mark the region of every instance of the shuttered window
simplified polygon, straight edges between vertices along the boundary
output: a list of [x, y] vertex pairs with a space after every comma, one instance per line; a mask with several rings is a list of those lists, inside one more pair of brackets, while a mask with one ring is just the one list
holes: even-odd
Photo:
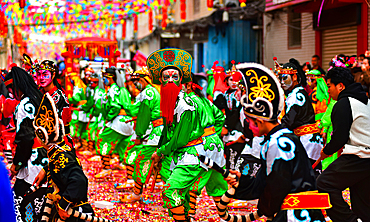
[[351, 26], [347, 27], [339, 28], [334, 29], [322, 30], [322, 66], [326, 71], [329, 66], [328, 64], [335, 55], [342, 54], [347, 55], [345, 56], [357, 55], [357, 26]]

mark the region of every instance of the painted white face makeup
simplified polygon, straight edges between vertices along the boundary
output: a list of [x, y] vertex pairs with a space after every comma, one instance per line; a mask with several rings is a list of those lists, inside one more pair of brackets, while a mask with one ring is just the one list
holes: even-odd
[[163, 85], [165, 85], [170, 82], [174, 82], [178, 87], [180, 83], [180, 75], [178, 70], [174, 69], [167, 69], [162, 72], [162, 80]]
[[288, 90], [292, 85], [293, 83], [292, 76], [288, 74], [281, 74], [283, 75], [279, 75], [280, 82], [282, 87], [284, 90]]

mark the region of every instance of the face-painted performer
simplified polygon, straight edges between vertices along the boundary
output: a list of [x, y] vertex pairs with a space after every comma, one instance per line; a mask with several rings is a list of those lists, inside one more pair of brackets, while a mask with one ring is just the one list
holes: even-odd
[[15, 195], [14, 199], [17, 218], [18, 221], [26, 221], [26, 219], [39, 220], [41, 215], [40, 211], [43, 203], [43, 196], [46, 191], [46, 184], [36, 192], [28, 196], [24, 196], [25, 192], [33, 183], [36, 177], [43, 167], [48, 165], [48, 160], [46, 150], [42, 148], [35, 135], [35, 130], [32, 124], [42, 99], [42, 94], [39, 90], [32, 77], [24, 70], [18, 67], [13, 67], [6, 77], [4, 82], [10, 93], [14, 95], [14, 98], [20, 102], [15, 110], [14, 116], [14, 120], [16, 128], [15, 142], [16, 146], [16, 150], [12, 165], [10, 170], [13, 176], [17, 178], [13, 188]]
[[[157, 146], [159, 147], [152, 157], [156, 163], [162, 157], [165, 159], [162, 163], [162, 171], [172, 170], [172, 173], [161, 172], [162, 178], [167, 176], [163, 191], [163, 197], [165, 205], [169, 210], [175, 221], [189, 221], [189, 214], [190, 207], [188, 194], [190, 190], [199, 191], [205, 186], [212, 177], [212, 173], [206, 166], [201, 163], [197, 157], [198, 154], [209, 155], [204, 151], [211, 147], [204, 147], [204, 143], [203, 139], [217, 133], [213, 126], [207, 128], [206, 123], [202, 123], [202, 110], [193, 99], [181, 91], [182, 83], [186, 83], [191, 81], [191, 74], [192, 58], [190, 54], [184, 50], [171, 48], [169, 49], [162, 49], [154, 52], [147, 58], [147, 65], [152, 77], [154, 84], [161, 84], [161, 110], [165, 125], [162, 135], [161, 143]], [[212, 196], [219, 196], [225, 191], [220, 189], [218, 190], [212, 190]], [[223, 181], [214, 180], [213, 183], [214, 187], [222, 187]], [[167, 160], [172, 157], [173, 163], [171, 169]]]
[[110, 87], [107, 94], [108, 100], [105, 106], [105, 118], [106, 124], [104, 130], [99, 134], [99, 138], [97, 142], [98, 152], [102, 157], [102, 162], [103, 168], [101, 172], [95, 175], [95, 178], [100, 179], [105, 177], [111, 174], [110, 160], [113, 151], [117, 152], [121, 158], [123, 157], [131, 136], [134, 132], [133, 126], [133, 122], [125, 123], [125, 121], [131, 119], [126, 113], [123, 107], [124, 107], [131, 103], [131, 98], [130, 94], [126, 88], [117, 84], [117, 73], [115, 68], [108, 68], [103, 72], [104, 84]]
[[[286, 95], [285, 108], [285, 114], [280, 122], [286, 126], [286, 127], [294, 132], [300, 139], [307, 152], [308, 156], [312, 162], [312, 164], [319, 158], [321, 150], [323, 146], [323, 140], [320, 134], [320, 130], [315, 121], [315, 113], [310, 99], [307, 93], [300, 84], [300, 77], [297, 72], [297, 67], [291, 63], [287, 63], [277, 69], [281, 85]], [[315, 173], [318, 177], [321, 171], [321, 163], [315, 169]]]
[[71, 111], [68, 99], [63, 89], [57, 80], [59, 76], [59, 70], [57, 66], [54, 62], [48, 60], [44, 60], [39, 64], [35, 64], [35, 70], [38, 82], [42, 93], [48, 92], [56, 103], [58, 110], [58, 115], [63, 121], [65, 128], [66, 135], [70, 136], [69, 135], [70, 131], [71, 112]]
[[35, 117], [33, 124], [35, 129], [35, 133], [37, 138], [41, 144], [47, 151], [49, 161], [48, 170], [48, 184], [55, 189], [49, 189], [45, 198], [46, 202], [43, 212], [42, 221], [48, 221], [49, 217], [58, 222], [59, 218], [66, 222], [85, 221], [75, 217], [85, 218], [87, 215], [93, 218], [94, 212], [91, 206], [88, 202], [88, 180], [84, 173], [81, 165], [74, 151], [73, 145], [64, 140], [65, 136], [63, 122], [59, 117], [56, 105], [53, 98], [46, 92]]
[[315, 114], [315, 120], [318, 121], [322, 118], [328, 106], [329, 102], [329, 97], [328, 88], [325, 80], [323, 75], [317, 70], [310, 70], [306, 72], [306, 77], [308, 81], [308, 84], [312, 90], [312, 91], [309, 95]]
[[[254, 63], [244, 63], [236, 66], [243, 74], [243, 81], [247, 92], [242, 96], [241, 101], [246, 117], [249, 121], [251, 130], [258, 136], [265, 135], [265, 139], [262, 142], [261, 157], [262, 165], [260, 170], [255, 177], [247, 176], [235, 171], [229, 171], [235, 176], [236, 174], [239, 180], [231, 177], [228, 170], [223, 170], [217, 167], [215, 163], [208, 165], [215, 169], [222, 171], [232, 187], [222, 196], [221, 201], [218, 205], [218, 213], [223, 220], [230, 221], [244, 221], [248, 222], [257, 220], [263, 215], [267, 217], [269, 221], [289, 221], [296, 222], [304, 220], [309, 221], [325, 221], [320, 209], [330, 207], [327, 194], [319, 194], [311, 191], [315, 191], [316, 187], [315, 178], [309, 159], [303, 146], [299, 139], [293, 132], [277, 122], [277, 118], [284, 105], [284, 94], [279, 82], [272, 71], [262, 65]], [[237, 215], [229, 215], [227, 205], [231, 199], [251, 200], [258, 198], [257, 211], [245, 216]], [[205, 158], [205, 162], [210, 162]]]
[[[225, 73], [222, 67], [218, 66], [214, 67], [216, 86], [215, 84], [214, 103], [220, 110], [224, 110], [226, 117], [225, 121], [224, 128], [223, 141], [226, 145], [225, 146], [226, 164], [227, 168], [236, 169], [237, 160], [240, 156], [245, 144], [246, 143], [231, 143], [237, 140], [243, 136], [243, 128], [241, 124], [240, 118], [241, 106], [238, 96], [239, 91], [237, 85], [238, 83], [235, 81], [233, 76], [237, 71], [235, 68], [235, 62], [231, 61], [233, 65], [231, 70], [229, 70]], [[220, 80], [223, 82], [226, 87], [226, 91], [222, 91]], [[221, 73], [220, 74], [219, 81], [217, 77], [217, 73]]]
[[36, 59], [34, 63], [31, 58], [27, 54], [23, 54], [23, 61], [24, 69], [33, 77], [34, 81], [38, 86], [39, 84], [37, 78], [37, 74], [35, 69], [38, 62]]
[[135, 133], [133, 137], [136, 145], [128, 151], [126, 162], [129, 166], [133, 166], [134, 193], [124, 197], [120, 200], [123, 202], [132, 202], [140, 199], [143, 190], [143, 186], [147, 181], [148, 176], [150, 177], [149, 172], [152, 165], [151, 156], [156, 151], [163, 128], [163, 120], [160, 114], [160, 95], [157, 89], [153, 87], [149, 72], [145, 66], [139, 70], [135, 71], [131, 76], [131, 80], [141, 92], [136, 98], [136, 102], [132, 105], [130, 104], [124, 108], [129, 116], [136, 117], [136, 122]]
[[[183, 84], [185, 85], [185, 90], [188, 95], [196, 104], [201, 116], [200, 116], [202, 125], [205, 129], [214, 128], [216, 133], [202, 138], [204, 142], [202, 153], [206, 153], [209, 158], [219, 165], [223, 166], [226, 162], [224, 155], [224, 146], [222, 141], [220, 138], [222, 129], [224, 125], [225, 117], [222, 111], [217, 108], [216, 106], [203, 96], [201, 87], [193, 82]], [[207, 181], [209, 182], [206, 185], [207, 194], [213, 198], [216, 203], [220, 202], [221, 195], [220, 197], [219, 192], [212, 188], [216, 180], [218, 184], [218, 189], [226, 191], [227, 189], [227, 184], [223, 180], [222, 175], [216, 172], [212, 172], [212, 179]], [[190, 200], [189, 205], [190, 203], [189, 217], [194, 217], [196, 209], [196, 200], [198, 195], [202, 192], [198, 189], [198, 190], [189, 190]]]

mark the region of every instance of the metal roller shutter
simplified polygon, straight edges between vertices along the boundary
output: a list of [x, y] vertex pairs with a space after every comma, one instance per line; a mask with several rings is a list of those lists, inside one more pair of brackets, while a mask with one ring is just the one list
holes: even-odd
[[324, 30], [322, 33], [322, 65], [325, 70], [329, 69], [328, 68], [328, 64], [333, 57], [338, 54], [343, 54], [348, 56], [353, 55], [357, 55], [357, 26], [346, 27], [333, 29]]

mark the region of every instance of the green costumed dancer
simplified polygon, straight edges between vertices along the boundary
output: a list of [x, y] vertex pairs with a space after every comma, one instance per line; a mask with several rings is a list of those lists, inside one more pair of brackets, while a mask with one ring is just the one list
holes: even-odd
[[[199, 160], [197, 156], [200, 154], [207, 155], [209, 150], [204, 148], [204, 143], [203, 138], [208, 137], [216, 133], [215, 128], [205, 126], [202, 122], [202, 109], [197, 106], [199, 105], [183, 92], [180, 92], [182, 87], [180, 83], [186, 83], [191, 81], [191, 74], [192, 58], [190, 54], [184, 50], [171, 48], [169, 49], [164, 49], [153, 52], [147, 59], [147, 64], [154, 84], [161, 84], [161, 107], [162, 115], [165, 120], [165, 125], [160, 143], [157, 150], [152, 157], [155, 162], [159, 161], [160, 157], [172, 155], [172, 159], [173, 163], [171, 168], [172, 172], [167, 180], [163, 190], [164, 205], [168, 208], [175, 221], [189, 221], [189, 203], [185, 203], [190, 199], [188, 196], [189, 191], [199, 191], [205, 186], [212, 177], [212, 172], [203, 164]], [[224, 183], [223, 179], [222, 181], [213, 181], [213, 187], [222, 187]], [[221, 196], [225, 190], [219, 190], [219, 193], [214, 193], [215, 196]], [[218, 162], [223, 160], [214, 160]]]
[[116, 150], [121, 157], [123, 155], [122, 151], [126, 148], [131, 136], [134, 132], [133, 127], [133, 122], [127, 123], [125, 122], [131, 118], [127, 114], [123, 108], [123, 107], [131, 103], [131, 97], [128, 91], [125, 87], [121, 87], [117, 85], [117, 74], [115, 68], [107, 68], [103, 74], [104, 80], [104, 84], [110, 87], [107, 94], [108, 98], [108, 101], [105, 106], [106, 120], [105, 126], [97, 141], [98, 148], [97, 153], [102, 156], [102, 160], [103, 170], [94, 177], [98, 179], [101, 179], [111, 174], [111, 170], [110, 165], [111, 154]]
[[96, 118], [92, 117], [91, 119], [91, 111], [94, 105], [94, 91], [98, 83], [98, 77], [97, 75], [92, 68], [89, 67], [85, 69], [85, 82], [87, 85], [85, 92], [86, 103], [82, 105], [81, 104], [81, 109], [86, 115], [86, 123], [85, 132], [82, 134], [85, 134], [82, 139], [82, 147], [85, 149], [92, 150], [94, 149], [94, 145], [92, 139], [91, 141], [91, 137], [90, 124], [91, 124], [96, 121]]
[[92, 152], [93, 151], [95, 151], [95, 138], [96, 132], [98, 128], [98, 121], [99, 113], [97, 116], [95, 112], [96, 112], [96, 94], [99, 90], [99, 87], [97, 87], [99, 83], [99, 77], [96, 73], [92, 73], [88, 80], [89, 85], [86, 90], [87, 99], [87, 103], [84, 105], [83, 109], [88, 110], [89, 120], [86, 128], [88, 137], [87, 136], [88, 146], [88, 150]]
[[[96, 119], [97, 120], [92, 123], [91, 122], [89, 126], [90, 130], [89, 135], [95, 146], [97, 143], [99, 136], [99, 134], [103, 128], [105, 124], [105, 109], [104, 109], [108, 99], [107, 100], [107, 95], [105, 91], [105, 89], [102, 78], [98, 76], [98, 87], [95, 87], [94, 96], [94, 104], [91, 110], [91, 114], [90, 118], [92, 118], [91, 116], [95, 117]], [[96, 145], [95, 147], [96, 153], [98, 154], [97, 150], [99, 149]], [[96, 157], [92, 157], [93, 159], [90, 158], [89, 161], [93, 161]]]
[[136, 100], [135, 104], [124, 107], [128, 115], [133, 117], [137, 117], [135, 131], [135, 145], [132, 149], [128, 151], [126, 162], [129, 165], [133, 165], [133, 179], [135, 182], [134, 190], [133, 194], [121, 197], [121, 202], [132, 202], [140, 199], [144, 185], [146, 181], [152, 165], [151, 156], [156, 151], [163, 128], [163, 120], [160, 114], [160, 95], [157, 89], [153, 88], [147, 67], [143, 67], [141, 70], [137, 70], [131, 77], [131, 79], [137, 88], [141, 91]]
[[[329, 143], [331, 139], [331, 135], [333, 131], [333, 128], [331, 120], [331, 115], [333, 108], [337, 101], [333, 99], [331, 99], [326, 111], [323, 116], [318, 127], [323, 129], [323, 136], [325, 144]], [[338, 152], [337, 152], [323, 160], [322, 161], [322, 170], [325, 170], [332, 162], [338, 158]]]
[[[203, 137], [204, 148], [204, 152], [206, 155], [220, 166], [224, 166], [226, 162], [224, 155], [224, 148], [222, 140], [220, 138], [223, 126], [224, 126], [225, 116], [222, 111], [218, 109], [215, 105], [208, 100], [209, 99], [204, 98], [201, 92], [202, 88], [198, 85], [192, 82], [190, 82], [185, 84], [187, 95], [196, 103], [201, 115], [201, 124], [207, 129], [211, 128], [215, 133], [208, 136]], [[225, 192], [228, 187], [221, 174], [217, 172], [213, 171], [206, 184], [206, 190], [208, 195], [213, 197], [216, 204], [220, 201], [220, 193]], [[198, 186], [198, 190], [189, 190], [190, 200], [190, 209], [188, 213], [189, 217], [193, 217], [196, 212], [196, 200], [198, 195], [200, 195], [202, 190]], [[197, 181], [193, 186], [196, 186]]]
[[73, 107], [72, 120], [70, 125], [71, 127], [71, 135], [73, 138], [76, 144], [76, 149], [77, 149], [82, 146], [81, 145], [81, 140], [84, 136], [83, 132], [86, 127], [86, 114], [81, 110], [81, 106], [86, 103], [85, 92], [86, 85], [83, 83], [81, 79], [77, 78], [75, 78], [75, 80], [79, 80], [78, 82], [74, 81], [74, 85], [72, 97], [68, 99], [70, 103]]
[[319, 70], [310, 70], [306, 72], [306, 76], [308, 84], [311, 87], [312, 91], [309, 95], [315, 114], [315, 119], [316, 121], [320, 120], [323, 116], [326, 110], [327, 109], [329, 96], [328, 89], [327, 85], [322, 75]]

